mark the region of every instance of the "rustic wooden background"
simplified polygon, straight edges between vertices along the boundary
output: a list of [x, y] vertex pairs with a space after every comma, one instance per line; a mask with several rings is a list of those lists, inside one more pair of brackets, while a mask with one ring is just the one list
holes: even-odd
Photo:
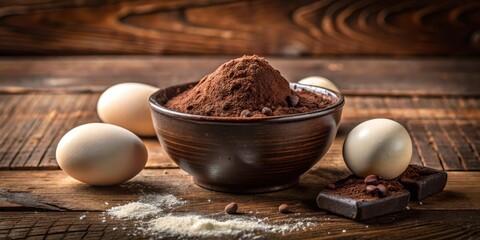
[[191, 54], [230, 55], [250, 54], [293, 56], [348, 55], [478, 55], [480, 51], [480, 1], [462, 0], [339, 0], [299, 1], [281, 0], [242, 1], [196, 0], [174, 1], [140, 0], [1, 0], [0, 5], [0, 55], [14, 55], [139, 54]]
[[[300, 58], [268, 57], [269, 62], [292, 82], [310, 75], [322, 75], [334, 80], [346, 97], [342, 120], [337, 136], [327, 155], [301, 177], [300, 184], [287, 190], [264, 194], [242, 195], [220, 193], [203, 189], [193, 184], [189, 175], [174, 164], [163, 151], [156, 138], [143, 138], [149, 152], [147, 168], [130, 181], [112, 187], [92, 187], [74, 180], [58, 169], [55, 158], [55, 149], [60, 138], [73, 127], [86, 123], [99, 121], [95, 106], [101, 91], [118, 82], [135, 81], [162, 87], [198, 80], [230, 58], [223, 56], [198, 57], [186, 56], [86, 56], [50, 57], [0, 57], [0, 239], [147, 239], [162, 235], [133, 235], [138, 227], [135, 222], [112, 219], [103, 213], [107, 208], [139, 199], [139, 194], [172, 194], [187, 201], [186, 205], [174, 210], [174, 214], [199, 214], [215, 218], [222, 215], [225, 205], [233, 201], [239, 203], [241, 215], [234, 218], [252, 217], [269, 218], [269, 224], [279, 220], [302, 221], [313, 217], [317, 225], [310, 230], [294, 232], [283, 235], [264, 234], [264, 239], [386, 239], [394, 240], [413, 239], [480, 239], [480, 70], [477, 58], [432, 57], [428, 58], [359, 58], [355, 57], [315, 58]], [[414, 145], [411, 163], [448, 170], [448, 182], [444, 191], [419, 202], [410, 201], [408, 210], [365, 221], [354, 221], [325, 212], [316, 206], [315, 199], [319, 191], [328, 184], [351, 174], [343, 161], [341, 150], [345, 138], [354, 126], [368, 119], [379, 117], [391, 118], [401, 123], [411, 135]], [[292, 207], [292, 214], [277, 214], [278, 204], [287, 203]]]
[[[293, 82], [310, 75], [326, 76], [334, 80], [346, 97], [341, 126], [333, 145], [323, 161], [338, 167], [344, 165], [341, 155], [341, 147], [347, 133], [359, 123], [372, 118], [391, 118], [403, 124], [411, 134], [415, 147], [411, 163], [453, 171], [480, 171], [480, 71], [477, 59], [465, 59], [443, 58], [410, 60], [404, 59], [347, 59], [343, 58], [301, 59], [272, 58], [268, 61], [288, 79]], [[66, 132], [76, 126], [86, 123], [99, 121], [95, 108], [100, 93], [107, 87], [121, 82], [136, 81], [156, 86], [161, 88], [186, 82], [192, 82], [211, 72], [220, 64], [227, 61], [228, 57], [195, 57], [103, 56], [74, 56], [70, 57], [0, 58], [0, 170], [59, 169], [55, 157], [56, 144]], [[149, 151], [149, 161], [147, 168], [171, 168], [176, 166], [163, 151], [156, 138], [144, 139]]]
[[[319, 218], [315, 229], [280, 236], [286, 239], [378, 238], [405, 239], [480, 239], [480, 57], [480, 0], [271, 0], [249, 1], [187, 0], [0, 0], [0, 239], [113, 239], [150, 238], [131, 234], [137, 227], [134, 222], [104, 219], [103, 211], [113, 206], [135, 200], [141, 193], [171, 193], [190, 202], [177, 213], [216, 214], [222, 212], [225, 204], [234, 201], [239, 203], [244, 214], [253, 209], [258, 218], [287, 219]], [[146, 169], [132, 180], [120, 185], [104, 188], [89, 187], [70, 178], [59, 169], [55, 159], [55, 149], [60, 138], [73, 127], [89, 122], [99, 122], [95, 107], [101, 92], [113, 84], [134, 81], [162, 87], [198, 80], [234, 55], [252, 54], [267, 55], [269, 62], [293, 83], [312, 74], [331, 78], [346, 96], [346, 103], [339, 132], [328, 154], [303, 176], [299, 185], [285, 191], [252, 195], [231, 195], [205, 190], [193, 184], [189, 175], [179, 169], [165, 153], [156, 138], [143, 138], [150, 154]], [[391, 118], [404, 125], [412, 137], [414, 148], [411, 163], [447, 170], [450, 178], [444, 191], [421, 202], [409, 202], [409, 210], [361, 222], [352, 221], [328, 213], [317, 208], [313, 199], [325, 185], [350, 174], [341, 155], [342, 144], [348, 132], [360, 122], [377, 117]], [[280, 203], [289, 203], [295, 214], [277, 214], [276, 209]], [[147, 56], [143, 55], [184, 55], [180, 56]], [[280, 238], [266, 234], [265, 239]], [[143, 56], [108, 56], [104, 55], [139, 55]]]

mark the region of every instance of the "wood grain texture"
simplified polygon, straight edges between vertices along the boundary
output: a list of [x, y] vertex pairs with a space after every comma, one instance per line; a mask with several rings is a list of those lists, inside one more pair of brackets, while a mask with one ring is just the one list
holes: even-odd
[[[3, 171], [0, 177], [1, 183], [0, 210], [16, 209], [21, 210], [35, 209], [40, 211], [44, 210], [60, 212], [65, 211], [75, 211], [79, 212], [92, 211], [103, 211], [119, 204], [123, 204], [137, 200], [138, 196], [144, 194], [172, 194], [189, 202], [184, 209], [185, 213], [190, 211], [209, 214], [222, 212], [226, 204], [233, 202], [239, 203], [242, 212], [255, 211], [261, 213], [260, 217], [270, 217], [278, 212], [275, 209], [283, 202], [293, 206], [292, 211], [307, 214], [325, 213], [316, 207], [315, 199], [319, 192], [328, 184], [345, 177], [351, 174], [345, 166], [337, 166], [326, 161], [320, 161], [317, 165], [302, 176], [298, 185], [283, 191], [259, 194], [230, 194], [212, 191], [202, 188], [194, 184], [190, 175], [179, 169], [146, 169], [130, 181], [111, 187], [92, 187], [71, 178], [61, 171], [55, 170], [33, 171]], [[448, 181], [445, 190], [419, 202], [411, 201], [409, 205], [410, 209], [423, 211], [440, 210], [446, 211], [459, 210], [471, 210], [480, 211], [480, 172], [450, 171], [448, 175]], [[17, 205], [3, 205], [4, 202]]]
[[275, 1], [271, 0], [251, 1], [214, 0], [210, 1], [156, 1], [152, 0], [132, 1], [125, 0], [45, 1], [28, 0], [24, 1], [7, 0], [0, 3], [0, 53], [5, 54], [41, 54], [46, 55], [101, 54], [241, 54], [284, 55], [288, 56], [345, 54], [352, 55], [415, 55], [448, 54], [477, 55], [480, 51], [480, 6], [478, 2], [466, 0], [457, 1], [441, 0], [414, 1], [348, 0], [335, 1], [329, 0]]
[[[59, 57], [17, 58], [0, 58], [0, 92], [12, 93], [45, 91], [52, 92], [99, 92], [114, 84], [124, 82], [140, 82], [163, 88], [181, 83], [199, 81], [203, 76], [212, 72], [230, 58], [224, 57], [152, 57], [133, 56], [129, 57]], [[479, 60], [475, 58], [416, 58], [402, 59], [380, 58], [349, 58], [291, 59], [268, 57], [267, 59], [288, 81], [295, 82], [309, 76], [324, 76], [334, 81], [343, 93], [348, 95], [365, 96], [377, 95], [426, 96], [480, 96], [480, 75]]]
[[[480, 236], [479, 211], [451, 211], [447, 214], [442, 211], [408, 211], [378, 218], [365, 222], [357, 222], [330, 215], [317, 214], [320, 220], [313, 229], [307, 231], [299, 230], [285, 235], [277, 234], [261, 234], [266, 239], [365, 239], [382, 239], [386, 237], [393, 240], [414, 239], [476, 239]], [[154, 236], [139, 234], [136, 226], [131, 222], [115, 220], [108, 217], [102, 223], [104, 214], [95, 212], [86, 213], [72, 212], [63, 213], [39, 212], [7, 212], [0, 212], [0, 238], [5, 239], [117, 239], [150, 239]], [[271, 221], [276, 220], [280, 221], [285, 218], [277, 214]], [[302, 219], [303, 216], [295, 216], [294, 219]], [[82, 215], [87, 217], [83, 220], [79, 220]]]
[[[151, 237], [136, 234], [134, 222], [112, 220], [102, 212], [112, 206], [136, 200], [140, 195], [149, 193], [172, 194], [189, 202], [175, 211], [179, 214], [196, 213], [220, 217], [226, 204], [235, 201], [239, 203], [241, 213], [268, 218], [272, 221], [290, 218], [301, 219], [313, 217], [319, 221], [312, 230], [291, 233], [285, 236], [265, 235], [265, 239], [319, 239], [372, 238], [407, 239], [480, 239], [480, 155], [480, 90], [478, 61], [474, 59], [285, 59], [276, 58], [271, 61], [289, 80], [296, 81], [308, 75], [323, 75], [334, 79], [347, 96], [343, 119], [336, 138], [328, 153], [317, 165], [302, 176], [299, 185], [284, 191], [251, 195], [233, 195], [205, 190], [193, 184], [189, 175], [178, 168], [165, 154], [155, 138], [144, 139], [150, 156], [146, 169], [130, 181], [113, 187], [91, 187], [72, 179], [57, 169], [55, 158], [56, 145], [65, 132], [78, 125], [99, 120], [94, 109], [101, 91], [112, 84], [127, 81], [140, 81], [161, 87], [199, 79], [227, 59], [222, 57], [193, 58], [183, 57], [78, 57], [54, 58], [2, 58], [0, 62], [0, 239], [138, 239]], [[374, 117], [385, 117], [395, 119], [408, 129], [414, 143], [412, 163], [448, 170], [449, 180], [444, 191], [422, 201], [409, 203], [410, 210], [373, 219], [366, 222], [356, 222], [330, 214], [317, 208], [314, 200], [319, 191], [329, 183], [350, 175], [341, 155], [341, 147], [347, 133], [357, 124]], [[277, 214], [277, 206], [282, 203], [290, 204], [294, 213], [289, 215]], [[1, 1], [0, 6], [18, 6], [18, 1]], [[51, 1], [50, 4], [73, 4], [69, 1]], [[81, 4], [89, 4], [95, 1], [86, 1]]]
[[[450, 170], [480, 170], [480, 145], [478, 128], [480, 116], [480, 92], [478, 60], [473, 58], [391, 59], [368, 58], [348, 59], [335, 58], [319, 59], [296, 59], [268, 58], [273, 66], [279, 69], [286, 78], [293, 81], [312, 75], [322, 75], [334, 80], [346, 97], [344, 120], [337, 139], [330, 150], [338, 155], [328, 154], [325, 159], [341, 161], [341, 145], [347, 132], [360, 122], [377, 117], [388, 117], [401, 122], [411, 133], [415, 146], [412, 159], [413, 163]], [[198, 80], [228, 59], [224, 57], [88, 57], [0, 58], [0, 90], [4, 95], [0, 94], [0, 168], [22, 169], [29, 168], [58, 169], [55, 159], [55, 147], [65, 132], [79, 124], [99, 121], [94, 109], [99, 93], [112, 84], [135, 81], [162, 87]], [[165, 154], [155, 138], [144, 139], [151, 157], [146, 167], [169, 168], [176, 166]]]
[[[2, 106], [0, 110], [0, 155], [0, 169], [4, 169], [8, 168], [15, 169], [19, 168], [26, 169], [58, 169], [55, 157], [55, 153], [56, 147], [61, 138], [66, 132], [79, 125], [91, 122], [100, 122], [96, 112], [96, 103], [100, 94], [27, 94], [25, 95], [0, 95]], [[148, 167], [160, 167], [167, 168], [176, 166], [166, 155], [163, 149], [159, 144], [157, 138], [144, 138], [143, 140], [149, 152]]]
[[[480, 133], [478, 129], [480, 125], [480, 98], [474, 97], [427, 97], [347, 96], [342, 122], [336, 138], [328, 154], [324, 157], [324, 161], [343, 162], [341, 155], [341, 148], [345, 137], [352, 128], [363, 121], [373, 118], [390, 118], [400, 122], [406, 127], [412, 137], [414, 148], [412, 163], [448, 170], [480, 170]], [[76, 126], [90, 122], [100, 122], [96, 112], [96, 103], [99, 93], [67, 93], [61, 94], [38, 93], [34, 94], [16, 94], [0, 95], [0, 169], [59, 169], [54, 156], [57, 143], [65, 133]], [[175, 164], [166, 154], [156, 138], [143, 138], [150, 155], [146, 168], [176, 168]]]
[[[345, 167], [338, 167], [326, 162], [322, 163], [303, 176], [299, 185], [287, 190], [273, 193], [248, 195], [236, 195], [214, 192], [194, 186], [189, 175], [179, 169], [163, 170], [145, 170], [132, 180], [114, 187], [91, 187], [73, 180], [60, 171], [3, 171], [0, 177], [0, 186], [3, 190], [0, 195], [0, 238], [15, 239], [32, 238], [30, 239], [57, 238], [116, 239], [150, 237], [139, 235], [134, 222], [114, 220], [103, 213], [107, 208], [137, 200], [140, 195], [152, 193], [159, 194], [172, 194], [187, 201], [187, 204], [174, 210], [174, 214], [199, 214], [217, 218], [223, 216], [223, 209], [228, 202], [236, 201], [242, 214], [234, 218], [253, 216], [260, 218], [269, 218], [268, 222], [272, 224], [281, 220], [300, 221], [308, 218], [315, 219], [316, 226], [306, 231], [293, 232], [286, 235], [263, 235], [268, 239], [281, 239], [382, 238], [387, 235], [392, 239], [447, 239], [456, 238], [475, 239], [479, 237], [480, 195], [480, 172], [449, 172], [449, 180], [444, 191], [421, 202], [409, 202], [409, 210], [361, 222], [345, 219], [318, 209], [315, 205], [315, 197], [325, 185], [349, 174]], [[277, 206], [284, 202], [291, 206], [292, 213], [286, 215], [277, 213]], [[79, 218], [85, 214], [84, 220]]]
[[[97, 239], [149, 239], [146, 237], [134, 236], [132, 232], [135, 227], [133, 224], [125, 224], [110, 218], [108, 222], [102, 222], [104, 216], [100, 213], [83, 213], [73, 212], [57, 214], [53, 214], [50, 212], [0, 212], [0, 238], [5, 239]], [[88, 216], [83, 220], [79, 220], [82, 215]], [[122, 229], [127, 226], [129, 229]]]

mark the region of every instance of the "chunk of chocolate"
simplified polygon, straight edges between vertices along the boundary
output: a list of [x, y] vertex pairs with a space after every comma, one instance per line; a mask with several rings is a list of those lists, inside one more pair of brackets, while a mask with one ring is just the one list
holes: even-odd
[[388, 191], [386, 187], [384, 186], [386, 185], [380, 184], [377, 187], [377, 188], [379, 192], [378, 194], [380, 194], [380, 197], [384, 197], [388, 196]]
[[261, 111], [262, 113], [263, 114], [267, 116], [271, 116], [273, 112], [272, 111], [269, 107], [263, 107]]
[[422, 200], [432, 195], [442, 191], [446, 185], [447, 179], [448, 177], [446, 171], [441, 171], [431, 168], [421, 166], [417, 165], [409, 165], [407, 169], [399, 178], [400, 183], [410, 192], [412, 200]]
[[370, 194], [373, 192], [367, 192], [367, 187], [377, 189], [377, 187], [370, 185], [366, 185], [364, 179], [355, 177], [354, 175], [349, 176], [349, 177], [336, 182], [335, 183], [335, 189], [328, 188], [321, 191], [317, 198], [317, 203], [318, 207], [333, 213], [349, 218], [357, 220], [364, 220], [400, 211], [405, 210], [408, 204], [410, 194], [407, 190], [403, 189], [400, 183], [396, 180], [378, 180], [380, 185], [381, 183], [387, 192], [388, 188], [388, 194], [380, 196], [377, 194]]
[[298, 105], [299, 101], [299, 97], [296, 95], [290, 95], [292, 96], [288, 96], [287, 99], [289, 103], [290, 106], [294, 107]]
[[376, 186], [372, 185], [367, 185], [366, 188], [367, 193], [372, 194], [370, 195], [374, 195], [377, 194], [378, 190], [378, 188]]
[[365, 178], [365, 184], [370, 185], [375, 185], [375, 186], [379, 184], [378, 181], [378, 177], [375, 175], [370, 175], [366, 177]]
[[242, 111], [240, 115], [242, 117], [251, 117], [252, 115], [250, 111], [246, 109]]

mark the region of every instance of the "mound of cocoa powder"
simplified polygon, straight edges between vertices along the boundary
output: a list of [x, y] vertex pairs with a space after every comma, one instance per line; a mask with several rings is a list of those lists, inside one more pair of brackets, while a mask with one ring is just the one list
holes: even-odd
[[195, 86], [179, 94], [166, 103], [167, 108], [177, 111], [196, 115], [230, 117], [258, 117], [275, 116], [309, 112], [327, 107], [335, 103], [335, 99], [330, 96], [317, 94], [306, 91], [294, 91], [290, 89], [289, 82], [263, 58], [254, 55], [252, 56], [245, 56], [231, 60], [223, 64], [212, 73], [202, 78], [200, 82]]
[[[330, 188], [332, 190], [332, 194], [340, 196], [354, 199], [360, 201], [370, 201], [378, 199], [380, 195], [373, 195], [367, 192], [364, 178], [360, 178], [352, 174], [351, 176], [331, 184], [335, 186]], [[396, 177], [396, 179], [388, 180], [379, 178], [377, 185], [383, 184], [388, 191], [388, 196], [395, 196], [400, 194], [403, 187]]]

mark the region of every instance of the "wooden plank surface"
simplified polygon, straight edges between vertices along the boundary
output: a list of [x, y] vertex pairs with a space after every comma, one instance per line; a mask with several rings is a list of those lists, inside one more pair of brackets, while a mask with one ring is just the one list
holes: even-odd
[[[406, 59], [400, 60], [382, 59], [287, 59], [273, 58], [270, 62], [290, 80], [297, 81], [302, 77], [313, 75], [322, 75], [332, 78], [347, 96], [343, 124], [331, 151], [339, 152], [344, 137], [349, 130], [362, 121], [377, 117], [387, 117], [402, 122], [412, 135], [415, 145], [412, 163], [450, 170], [480, 170], [478, 131], [471, 130], [478, 128], [480, 116], [480, 83], [480, 75], [476, 59]], [[0, 169], [58, 169], [55, 159], [55, 148], [62, 135], [72, 128], [83, 123], [100, 121], [95, 112], [95, 105], [101, 91], [113, 84], [126, 81], [138, 81], [162, 87], [199, 79], [225, 61], [225, 57], [207, 58], [163, 57], [68, 57], [64, 58], [0, 58], [0, 91], [7, 95], [0, 95], [0, 144]], [[145, 140], [150, 156], [147, 167], [162, 168], [176, 167], [153, 137]], [[418, 71], [413, 75], [405, 76], [405, 72]], [[327, 159], [335, 155], [329, 154]]]
[[[143, 139], [149, 151], [148, 168], [128, 182], [112, 187], [91, 187], [72, 179], [59, 170], [55, 160], [55, 146], [66, 131], [83, 123], [99, 121], [95, 108], [100, 92], [112, 84], [127, 81], [140, 81], [161, 87], [197, 79], [211, 71], [222, 62], [225, 58], [147, 57], [117, 58], [110, 57], [69, 57], [65, 58], [38, 58], [34, 59], [0, 58], [0, 239], [64, 239], [133, 239], [152, 237], [139, 235], [134, 222], [110, 219], [102, 213], [109, 207], [133, 201], [145, 193], [172, 194], [189, 202], [176, 210], [179, 214], [196, 213], [214, 217], [219, 216], [227, 203], [237, 201], [245, 216], [267, 217], [271, 220], [316, 218], [317, 225], [311, 230], [290, 233], [284, 236], [266, 234], [265, 238], [305, 239], [356, 238], [426, 239], [480, 238], [480, 103], [480, 70], [475, 59], [450, 60], [446, 59], [275, 59], [271, 62], [293, 81], [308, 75], [334, 76], [346, 97], [342, 121], [336, 139], [326, 156], [302, 177], [299, 185], [284, 191], [263, 194], [247, 195], [224, 194], [203, 189], [193, 184], [190, 176], [178, 168], [167, 156], [155, 138]], [[449, 179], [445, 190], [421, 202], [409, 202], [410, 210], [362, 222], [351, 221], [325, 212], [317, 208], [314, 200], [319, 191], [327, 184], [350, 174], [342, 159], [341, 148], [345, 137], [352, 128], [361, 122], [376, 117], [392, 118], [404, 125], [412, 137], [414, 148], [412, 163], [448, 170]], [[278, 214], [276, 209], [281, 202], [290, 204], [294, 213], [287, 215]]]
[[150, 0], [138, 1], [121, 0], [105, 1], [98, 0], [72, 1], [3, 0], [0, 4], [0, 54], [42, 54], [46, 55], [97, 54], [237, 54], [250, 53], [291, 56], [346, 54], [350, 55], [373, 54], [415, 55], [446, 54], [479, 55], [480, 50], [480, 9], [478, 1], [460, 0], [389, 1], [313, 0], [291, 1], [286, 0], [238, 1], [154, 1]]
[[[343, 163], [336, 164], [323, 160], [301, 177], [300, 184], [287, 190], [270, 193], [242, 195], [228, 194], [211, 191], [199, 187], [192, 182], [190, 175], [179, 169], [147, 169], [131, 180], [117, 186], [107, 187], [92, 187], [77, 181], [71, 178], [61, 171], [52, 170], [36, 171], [2, 171], [0, 178], [2, 182], [0, 188], [0, 200], [17, 206], [0, 206], [7, 211], [10, 207], [16, 209], [27, 208], [40, 210], [95, 211], [103, 211], [118, 204], [124, 204], [137, 199], [139, 195], [152, 193], [161, 194], [172, 194], [189, 202], [188, 209], [205, 213], [221, 212], [227, 203], [235, 202], [245, 206], [244, 211], [256, 209], [267, 216], [272, 213], [272, 209], [284, 202], [295, 206], [295, 211], [306, 213], [312, 213], [319, 212], [314, 201], [319, 191], [323, 189], [326, 185], [351, 174]], [[444, 191], [420, 202], [409, 202], [410, 209], [426, 211], [435, 210], [480, 210], [480, 172], [466, 172], [450, 171], [448, 182]], [[23, 181], [27, 178], [35, 181]]]
[[[408, 58], [404, 59], [384, 58], [321, 58], [317, 59], [299, 58], [288, 59], [282, 58], [268, 57], [267, 59], [288, 80], [294, 82], [306, 77], [315, 75], [324, 76], [335, 82], [344, 94], [351, 95], [376, 95], [385, 96], [400, 95], [409, 96], [416, 95], [439, 96], [480, 96], [480, 77], [479, 60], [475, 58]], [[143, 56], [115, 57], [74, 57], [0, 58], [0, 91], [9, 93], [16, 92], [48, 91], [67, 92], [77, 91], [82, 92], [99, 92], [114, 84], [122, 82], [141, 82], [160, 87], [165, 87], [185, 82], [199, 81], [203, 76], [210, 73], [232, 57], [147, 57]]]
[[[478, 152], [480, 148], [479, 132], [474, 130], [480, 127], [480, 109], [475, 106], [480, 103], [480, 98], [474, 97], [450, 97], [448, 101], [454, 101], [456, 105], [444, 105], [445, 97], [429, 97], [347, 96], [347, 102], [344, 109], [342, 122], [337, 138], [330, 150], [339, 155], [329, 154], [324, 159], [339, 161], [343, 161], [340, 157], [342, 143], [346, 135], [355, 126], [363, 121], [373, 118], [389, 118], [397, 120], [404, 125], [411, 134], [414, 144], [414, 155], [411, 162], [440, 169], [453, 170], [480, 170], [480, 158]], [[18, 94], [0, 95], [2, 104], [0, 111], [0, 169], [58, 169], [55, 157], [55, 150], [57, 144], [65, 133], [76, 126], [90, 122], [100, 122], [95, 110], [99, 93], [83, 93], [61, 94], [38, 93], [34, 94]], [[148, 168], [169, 168], [177, 166], [168, 157], [158, 142], [156, 138], [144, 138], [149, 154]], [[445, 106], [440, 109], [438, 105]]]
[[[415, 211], [411, 210], [393, 215], [389, 215], [364, 222], [354, 222], [332, 215], [317, 214], [321, 219], [313, 229], [306, 231], [301, 230], [283, 235], [279, 234], [265, 234], [263, 239], [314, 239], [348, 239], [352, 238], [371, 239], [382, 239], [386, 237], [393, 240], [402, 239], [477, 239], [479, 235], [480, 223], [480, 216], [478, 211], [451, 211], [447, 214], [442, 211]], [[49, 212], [10, 212], [0, 212], [0, 238], [5, 239], [118, 239], [150, 239], [154, 236], [140, 234], [135, 230], [137, 226], [130, 222], [121, 222], [117, 220], [108, 218], [103, 222], [104, 214], [95, 212], [84, 213], [74, 212], [61, 212], [53, 214]], [[276, 215], [278, 221], [287, 217]], [[78, 219], [83, 215], [87, 217], [83, 220]], [[292, 219], [302, 219], [294, 215]], [[418, 219], [422, 219], [421, 223]]]
[[[215, 217], [221, 216], [224, 206], [233, 201], [237, 202], [243, 214], [234, 218], [239, 219], [251, 216], [262, 218], [268, 217], [272, 224], [278, 220], [287, 219], [300, 221], [312, 218], [317, 225], [307, 231], [293, 232], [281, 237], [287, 239], [329, 238], [334, 237], [344, 238], [349, 237], [376, 238], [388, 235], [391, 239], [398, 239], [416, 237], [420, 239], [434, 238], [477, 238], [480, 233], [480, 172], [449, 172], [449, 179], [446, 190], [421, 202], [409, 202], [410, 210], [365, 221], [357, 222], [330, 214], [317, 208], [314, 201], [317, 193], [329, 183], [341, 177], [349, 174], [344, 167], [333, 167], [329, 163], [323, 162], [302, 177], [299, 185], [284, 191], [263, 194], [245, 195], [224, 194], [203, 189], [193, 184], [189, 176], [179, 169], [163, 170], [145, 170], [132, 180], [118, 186], [110, 187], [89, 187], [70, 178], [60, 171], [4, 171], [0, 177], [1, 184], [0, 199], [12, 205], [0, 206], [0, 237], [23, 238], [27, 236], [41, 238], [45, 236], [54, 237], [77, 237], [87, 235], [97, 238], [139, 238], [135, 234], [137, 226], [132, 222], [112, 219], [102, 212], [118, 204], [122, 205], [135, 200], [141, 195], [150, 193], [161, 194], [171, 194], [184, 200], [188, 203], [174, 210], [176, 214], [197, 214]], [[285, 215], [277, 213], [277, 206], [282, 203], [287, 203], [292, 206], [292, 213]], [[27, 177], [37, 180], [29, 182], [22, 181]], [[278, 238], [278, 236], [266, 234], [266, 238]], [[86, 218], [81, 220], [83, 214]]]

